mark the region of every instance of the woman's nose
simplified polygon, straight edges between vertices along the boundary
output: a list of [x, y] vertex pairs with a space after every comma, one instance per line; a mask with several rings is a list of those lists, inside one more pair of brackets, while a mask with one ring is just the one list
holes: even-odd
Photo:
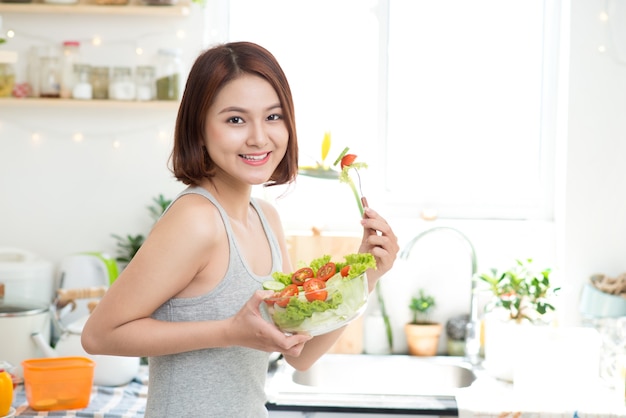
[[259, 147], [265, 146], [269, 141], [267, 133], [262, 123], [253, 123], [248, 137], [247, 144], [252, 145]]

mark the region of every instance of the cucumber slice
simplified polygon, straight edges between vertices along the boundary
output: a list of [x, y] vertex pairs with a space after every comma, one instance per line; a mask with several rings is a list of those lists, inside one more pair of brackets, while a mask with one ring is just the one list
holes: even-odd
[[347, 153], [349, 149], [349, 147], [345, 147], [341, 154], [339, 156], [335, 161], [333, 164], [333, 166], [336, 166]]
[[263, 289], [266, 290], [279, 291], [284, 289], [285, 285], [282, 283], [275, 280], [268, 280], [263, 282]]

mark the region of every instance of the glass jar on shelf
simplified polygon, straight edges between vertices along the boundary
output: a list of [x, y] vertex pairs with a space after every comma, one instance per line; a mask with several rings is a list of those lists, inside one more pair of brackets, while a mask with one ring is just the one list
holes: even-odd
[[72, 96], [74, 99], [85, 100], [89, 100], [93, 98], [93, 88], [91, 84], [91, 66], [84, 64], [74, 64], [74, 78], [75, 82], [72, 89]]
[[129, 67], [113, 67], [111, 78], [109, 84], [109, 99], [116, 100], [135, 100], [135, 83], [132, 76], [132, 69]]
[[140, 101], [149, 101], [155, 99], [155, 93], [156, 89], [155, 82], [155, 77], [156, 71], [154, 66], [138, 66], [136, 69], [135, 81], [136, 83], [136, 99]]
[[47, 46], [49, 47], [42, 47], [39, 52], [39, 96], [43, 98], [60, 98], [61, 78], [61, 64], [59, 54], [60, 51], [58, 47]]
[[159, 100], [179, 100], [182, 89], [182, 75], [181, 50], [176, 48], [163, 48], [158, 50], [157, 80], [156, 81], [156, 98]]
[[103, 66], [97, 66], [91, 68], [91, 77], [90, 77], [92, 89], [92, 98], [100, 100], [104, 99], [108, 99], [109, 77], [109, 67]]
[[64, 41], [62, 45], [61, 64], [61, 74], [60, 97], [63, 98], [71, 98], [75, 81], [74, 74], [74, 66], [80, 62], [80, 42], [76, 41]]
[[0, 97], [7, 97], [11, 96], [15, 82], [15, 66], [18, 56], [17, 52], [0, 50]]

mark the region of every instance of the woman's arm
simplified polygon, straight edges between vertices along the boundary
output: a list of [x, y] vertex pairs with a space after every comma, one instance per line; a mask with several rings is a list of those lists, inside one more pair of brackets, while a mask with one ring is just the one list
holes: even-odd
[[264, 296], [264, 292], [257, 292], [235, 316], [224, 320], [206, 321], [172, 322], [156, 320], [151, 317], [154, 311], [170, 298], [198, 296], [211, 290], [220, 282], [228, 267], [228, 249], [226, 233], [217, 209], [202, 196], [188, 195], [179, 199], [155, 226], [138, 252], [107, 292], [91, 315], [82, 333], [82, 343], [88, 353], [127, 356], [157, 356], [213, 347], [240, 345], [267, 351], [285, 351], [297, 356], [301, 349], [300, 345], [310, 337], [304, 336], [286, 337], [261, 317], [258, 306]]
[[[399, 250], [398, 240], [388, 223], [373, 209], [367, 208], [362, 221], [364, 232], [359, 251], [371, 253], [375, 257], [377, 264], [377, 269], [367, 271], [370, 292], [374, 290], [377, 280], [392, 267]], [[305, 370], [312, 366], [316, 360], [329, 350], [344, 332], [345, 326], [335, 331], [315, 337], [307, 342], [299, 355], [295, 356], [283, 353], [286, 361], [296, 369]], [[283, 271], [292, 271], [287, 250], [286, 241], [278, 214], [269, 204], [264, 204], [264, 210], [280, 243], [284, 261]]]

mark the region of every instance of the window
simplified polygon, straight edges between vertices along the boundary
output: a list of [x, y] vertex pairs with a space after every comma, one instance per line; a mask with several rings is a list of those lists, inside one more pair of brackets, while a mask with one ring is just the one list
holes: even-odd
[[[376, 205], [396, 215], [417, 216], [424, 209], [437, 209], [441, 217], [488, 219], [552, 219], [553, 158], [558, 30], [558, 3], [533, 0], [318, 0], [314, 2], [230, 0], [230, 40], [252, 40], [272, 50], [287, 73], [294, 94], [302, 163], [318, 160], [324, 131], [332, 132], [331, 159], [347, 146], [371, 167], [360, 174], [365, 192]], [[314, 197], [329, 194], [343, 203], [332, 206], [332, 218], [338, 222], [353, 217], [355, 209], [349, 192], [324, 180], [303, 178], [281, 204], [288, 225], [292, 216], [303, 219], [302, 207], [295, 213], [289, 202], [301, 203], [303, 196], [290, 197], [299, 193]], [[322, 218], [314, 205], [310, 210]]]

